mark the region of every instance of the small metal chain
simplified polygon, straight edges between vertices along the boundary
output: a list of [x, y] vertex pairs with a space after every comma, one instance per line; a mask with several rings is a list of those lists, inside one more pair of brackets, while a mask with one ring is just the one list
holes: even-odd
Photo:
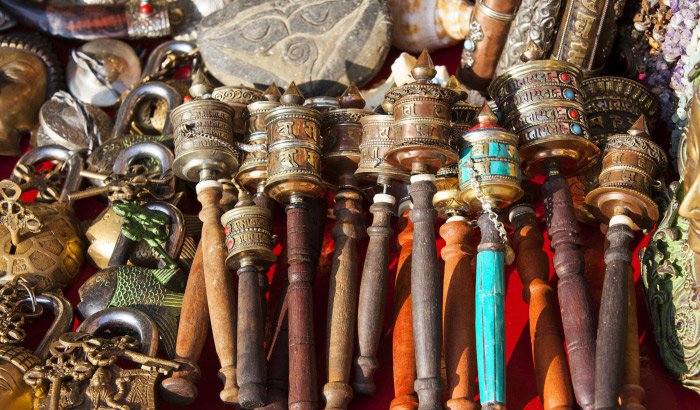
[[267, 152], [267, 144], [247, 144], [236, 142], [232, 144], [210, 135], [187, 130], [188, 124], [181, 126], [184, 127], [186, 131], [182, 135], [187, 138], [199, 138], [217, 143], [217, 144], [221, 145], [235, 153], [242, 151], [247, 153], [262, 152]]
[[504, 245], [508, 246], [508, 240], [507, 233], [503, 224], [498, 218], [498, 214], [494, 211], [491, 203], [487, 201], [481, 189], [480, 178], [481, 177], [476, 170], [472, 158], [469, 158], [467, 164], [468, 168], [472, 171], [474, 176], [476, 197], [482, 203], [482, 208], [487, 214], [489, 219], [495, 227]]

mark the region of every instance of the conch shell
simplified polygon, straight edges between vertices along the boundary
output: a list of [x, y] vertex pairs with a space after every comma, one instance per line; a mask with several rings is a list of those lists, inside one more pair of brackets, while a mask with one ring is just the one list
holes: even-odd
[[464, 0], [389, 0], [388, 2], [393, 21], [393, 46], [401, 50], [413, 53], [419, 53], [426, 48], [431, 51], [451, 46], [466, 38], [473, 7]]

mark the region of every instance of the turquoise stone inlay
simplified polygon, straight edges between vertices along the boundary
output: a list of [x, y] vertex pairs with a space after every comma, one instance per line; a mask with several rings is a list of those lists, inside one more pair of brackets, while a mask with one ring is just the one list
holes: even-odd
[[566, 99], [573, 100], [575, 97], [575, 93], [573, 90], [569, 89], [565, 89], [564, 91], [564, 95]]
[[488, 403], [505, 403], [506, 364], [505, 347], [504, 299], [505, 295], [504, 280], [504, 253], [488, 250], [477, 253], [476, 263], [476, 316], [475, 321], [477, 357], [480, 397], [482, 405]]
[[504, 175], [506, 176], [511, 175], [511, 168], [509, 163], [501, 161], [493, 160], [490, 163], [490, 173], [493, 175]]
[[572, 132], [577, 135], [581, 134], [582, 130], [582, 127], [578, 124], [572, 124], [571, 127]]

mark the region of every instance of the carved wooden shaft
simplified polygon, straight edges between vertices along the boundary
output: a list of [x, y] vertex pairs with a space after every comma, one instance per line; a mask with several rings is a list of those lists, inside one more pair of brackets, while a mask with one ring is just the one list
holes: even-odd
[[621, 409], [626, 410], [645, 410], [646, 408], [643, 404], [645, 393], [645, 389], [641, 386], [640, 375], [640, 365], [639, 342], [634, 277], [634, 271], [629, 266], [627, 275], [628, 279], [627, 318], [627, 335], [625, 345], [625, 368], [622, 386], [620, 390], [620, 397]]
[[268, 410], [287, 410], [287, 400], [289, 384], [289, 356], [288, 333], [288, 314], [287, 291], [286, 286], [281, 295], [283, 299], [273, 335], [269, 342], [269, 349], [267, 358], [268, 374], [268, 402], [266, 406], [261, 408]]
[[496, 409], [505, 408], [505, 372], [506, 368], [505, 353], [505, 326], [504, 303], [505, 292], [504, 279], [505, 247], [496, 228], [486, 212], [482, 212], [477, 222], [481, 232], [481, 240], [476, 258], [476, 310], [475, 315], [477, 360], [479, 381], [480, 401], [483, 408], [488, 409]]
[[511, 220], [514, 226], [514, 246], [517, 256], [517, 269], [524, 287], [523, 298], [529, 305], [529, 321], [533, 359], [541, 403], [544, 409], [574, 409], [574, 399], [569, 370], [563, 339], [557, 321], [557, 315], [551, 301], [553, 291], [548, 282], [549, 263], [547, 255], [542, 249], [544, 239], [538, 228], [534, 212], [511, 213]]
[[388, 285], [389, 241], [392, 235], [392, 230], [390, 225], [395, 206], [395, 197], [385, 194], [375, 195], [373, 206], [369, 209], [373, 216], [372, 226], [367, 229], [369, 240], [363, 270], [359, 296], [358, 317], [359, 356], [356, 360], [354, 390], [359, 393], [370, 395], [375, 393], [376, 387], [373, 377], [375, 372], [379, 365], [377, 357], [383, 322], [385, 301]]
[[400, 222], [404, 226], [398, 237], [398, 242], [401, 247], [397, 267], [394, 294], [394, 318], [392, 347], [393, 363], [393, 375], [395, 396], [390, 405], [391, 410], [413, 410], [418, 408], [418, 400], [414, 388], [416, 377], [415, 355], [413, 335], [411, 282], [413, 237], [414, 237], [413, 223], [409, 218], [409, 211], [405, 211], [401, 217]]
[[440, 407], [440, 398], [443, 385], [440, 372], [441, 340], [441, 288], [434, 227], [436, 212], [432, 205], [432, 199], [437, 189], [430, 179], [423, 179], [424, 175], [414, 175], [409, 190], [414, 207], [410, 215], [414, 228], [413, 255], [411, 274], [411, 284], [412, 306], [417, 379], [414, 387], [419, 396], [419, 409], [435, 409]]
[[627, 297], [628, 271], [631, 261], [631, 252], [628, 246], [634, 237], [631, 227], [626, 224], [622, 223], [609, 226], [606, 237], [609, 242], [609, 246], [605, 253], [606, 270], [601, 299], [596, 346], [595, 391], [595, 409], [616, 409], [618, 405], [618, 395], [621, 384], [624, 364], [624, 350], [627, 332]]
[[323, 389], [327, 409], [345, 409], [353, 396], [352, 388], [349, 384], [355, 338], [357, 310], [358, 281], [357, 272], [357, 241], [361, 238], [363, 229], [362, 200], [361, 194], [354, 190], [341, 190], [335, 196], [334, 214], [337, 222], [333, 228], [333, 235], [335, 246], [330, 281], [327, 323], [328, 332], [326, 349], [327, 353], [328, 380]]
[[440, 228], [440, 234], [446, 244], [441, 253], [445, 266], [443, 284], [443, 338], [448, 390], [448, 400], [445, 406], [451, 410], [460, 410], [479, 409], [479, 404], [473, 400], [478, 392], [476, 381], [477, 373], [475, 346], [474, 278], [471, 272], [471, 260], [474, 254], [474, 247], [469, 243], [473, 230], [466, 218], [458, 216], [449, 218]]
[[236, 305], [234, 299], [233, 277], [228, 272], [225, 263], [227, 253], [223, 228], [220, 222], [221, 211], [219, 204], [222, 194], [221, 185], [212, 181], [205, 181], [198, 184], [198, 198], [202, 206], [199, 216], [203, 223], [201, 240], [203, 249], [205, 285], [211, 326], [216, 350], [221, 366], [219, 376], [224, 382], [224, 387], [220, 395], [221, 400], [227, 403], [236, 403], [238, 399], [238, 390], [236, 378]]
[[174, 360], [180, 364], [180, 369], [174, 372], [172, 376], [162, 382], [162, 395], [169, 401], [175, 404], [186, 405], [191, 403], [197, 396], [197, 389], [196, 384], [200, 380], [201, 373], [197, 364], [202, 353], [209, 329], [209, 313], [206, 299], [205, 282], [203, 267], [203, 258], [202, 243], [200, 239], [189, 274], [183, 300], [176, 343], [176, 356]]
[[554, 253], [552, 259], [555, 270], [559, 278], [558, 291], [563, 328], [568, 351], [572, 382], [577, 403], [584, 409], [590, 409], [594, 406], [595, 325], [590, 291], [583, 275], [584, 263], [578, 226], [575, 216], [570, 192], [565, 178], [560, 175], [549, 175], [542, 186], [546, 211], [548, 231]]
[[[267, 275], [267, 270], [259, 270], [258, 275], [258, 281], [262, 304], [262, 316], [264, 319], [266, 324], [269, 324], [267, 312], [266, 294], [269, 289], [269, 281]], [[253, 200], [256, 206], [270, 210], [270, 232], [272, 232], [272, 227], [274, 223], [272, 216], [274, 213], [274, 201], [269, 198], [268, 196], [261, 192], [260, 192], [253, 196]], [[264, 336], [269, 336], [271, 326], [266, 326]]]
[[314, 346], [312, 284], [314, 273], [313, 257], [308, 235], [309, 227], [309, 214], [308, 206], [305, 201], [291, 203], [286, 208], [287, 217], [288, 253], [288, 275], [289, 285], [287, 293], [289, 332], [289, 409], [315, 409], [317, 404], [316, 368]]
[[239, 385], [239, 400], [242, 407], [248, 409], [259, 407], [265, 404], [266, 390], [265, 380], [266, 376], [264, 344], [264, 319], [262, 315], [262, 301], [260, 297], [260, 292], [258, 276], [259, 270], [256, 266], [249, 264], [240, 267], [237, 271], [239, 279], [238, 289], [237, 364], [237, 377]]

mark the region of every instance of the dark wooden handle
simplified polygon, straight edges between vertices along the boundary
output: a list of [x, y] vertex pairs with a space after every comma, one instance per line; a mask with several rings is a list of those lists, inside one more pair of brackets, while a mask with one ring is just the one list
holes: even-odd
[[286, 207], [287, 219], [288, 251], [288, 277], [289, 285], [287, 293], [288, 303], [289, 339], [289, 409], [311, 409], [317, 406], [316, 364], [315, 360], [313, 318], [312, 285], [314, 274], [313, 251], [308, 233], [310, 223], [308, 205], [303, 201], [290, 204]]
[[430, 409], [439, 408], [443, 385], [440, 371], [441, 347], [441, 290], [439, 266], [437, 256], [434, 226], [436, 212], [432, 204], [432, 199], [437, 189], [432, 181], [421, 180], [411, 183], [409, 190], [414, 207], [411, 212], [410, 217], [414, 225], [413, 258], [411, 273], [411, 284], [412, 306], [417, 379], [414, 386], [419, 398], [419, 408]]
[[627, 314], [627, 335], [625, 345], [625, 368], [622, 386], [620, 390], [620, 399], [621, 409], [626, 410], [645, 410], [646, 408], [643, 404], [645, 394], [645, 390], [641, 385], [639, 343], [634, 277], [634, 273], [630, 266], [627, 273], [628, 283]]
[[577, 403], [585, 410], [592, 409], [594, 405], [595, 385], [594, 379], [595, 365], [595, 324], [590, 291], [583, 275], [584, 267], [584, 260], [578, 226], [575, 216], [570, 192], [565, 178], [560, 175], [549, 175], [542, 186], [548, 230], [554, 254], [552, 260], [555, 271], [559, 278], [558, 292], [563, 328], [568, 350], [572, 382]]
[[364, 225], [361, 194], [353, 190], [343, 190], [336, 193], [334, 211], [336, 222], [333, 228], [333, 235], [335, 246], [330, 280], [327, 319], [327, 358], [328, 382], [324, 385], [323, 392], [326, 402], [326, 409], [345, 409], [353, 396], [353, 391], [349, 383], [355, 338], [357, 310], [358, 284], [357, 242], [363, 235]]
[[385, 301], [388, 286], [389, 242], [393, 232], [390, 225], [395, 206], [389, 202], [375, 201], [369, 210], [373, 215], [372, 225], [367, 229], [369, 239], [360, 288], [358, 314], [358, 324], [359, 356], [356, 361], [354, 388], [357, 393], [369, 395], [374, 394], [376, 390], [376, 386], [374, 382], [374, 374], [379, 365], [377, 357], [383, 322]]
[[236, 317], [237, 313], [232, 275], [228, 271], [225, 264], [227, 254], [224, 231], [220, 221], [221, 209], [219, 204], [222, 194], [221, 188], [213, 187], [206, 187], [199, 192], [198, 198], [202, 206], [199, 216], [203, 223], [202, 230], [202, 241], [204, 264], [204, 273], [210, 320], [215, 347], [221, 366], [219, 376], [224, 382], [224, 387], [220, 395], [221, 400], [227, 403], [238, 403], [238, 390], [236, 378]]
[[252, 409], [264, 405], [266, 398], [266, 374], [264, 343], [264, 323], [258, 278], [259, 270], [255, 265], [245, 265], [238, 269], [237, 274], [239, 279], [238, 286], [237, 364], [237, 379], [239, 386], [239, 403], [243, 408]]
[[418, 400], [414, 388], [414, 383], [416, 379], [416, 370], [413, 334], [411, 287], [412, 249], [414, 233], [413, 224], [409, 218], [409, 211], [405, 211], [400, 220], [400, 225], [404, 226], [398, 236], [398, 242], [401, 247], [396, 274], [394, 294], [394, 309], [392, 346], [393, 364], [393, 376], [395, 397], [389, 406], [393, 410], [413, 410], [418, 408]]
[[285, 286], [281, 294], [282, 301], [276, 318], [274, 331], [269, 341], [269, 348], [267, 358], [268, 378], [268, 403], [261, 409], [270, 410], [284, 410], [288, 409], [289, 367], [288, 321], [287, 287]]
[[475, 336], [475, 307], [474, 300], [475, 296], [474, 277], [471, 268], [471, 262], [475, 249], [469, 242], [474, 231], [468, 221], [462, 217], [451, 217], [440, 227], [440, 234], [446, 243], [441, 252], [445, 265], [443, 284], [443, 337], [447, 382], [448, 401], [445, 406], [451, 410], [479, 409], [479, 404], [473, 400], [479, 390], [476, 383], [477, 374]]
[[618, 395], [622, 380], [624, 365], [624, 351], [627, 332], [627, 297], [628, 271], [631, 261], [631, 252], [628, 246], [634, 237], [631, 227], [625, 224], [616, 224], [609, 227], [606, 237], [609, 242], [609, 246], [605, 253], [606, 268], [600, 307], [596, 345], [595, 392], [595, 409], [616, 409], [618, 405]]
[[[266, 270], [259, 270], [258, 275], [258, 281], [262, 304], [261, 303], [262, 311], [262, 316], [265, 321], [265, 328], [264, 330], [265, 340], [269, 340], [269, 337], [272, 330], [272, 324], [268, 315], [267, 308], [266, 294], [269, 289], [270, 284], [268, 279]], [[253, 200], [256, 206], [270, 210], [270, 232], [272, 232], [274, 221], [272, 217], [274, 214], [274, 207], [275, 202], [262, 192], [259, 192], [253, 196]]]
[[529, 318], [532, 352], [540, 399], [544, 409], [574, 409], [574, 399], [568, 364], [562, 336], [557, 321], [557, 314], [551, 300], [553, 290], [548, 283], [549, 275], [549, 264], [547, 254], [542, 250], [544, 239], [538, 228], [534, 211], [516, 214], [511, 221], [515, 229], [514, 236], [514, 246], [517, 256], [517, 269], [524, 288], [523, 295], [525, 302], [529, 304]]
[[206, 297], [203, 263], [202, 241], [199, 242], [189, 274], [183, 300], [178, 329], [176, 344], [176, 356], [174, 360], [181, 365], [180, 369], [174, 372], [172, 376], [164, 380], [161, 385], [161, 392], [164, 398], [173, 404], [184, 405], [190, 404], [197, 397], [197, 389], [196, 384], [200, 380], [201, 373], [197, 364], [202, 353], [209, 330], [209, 315]]

